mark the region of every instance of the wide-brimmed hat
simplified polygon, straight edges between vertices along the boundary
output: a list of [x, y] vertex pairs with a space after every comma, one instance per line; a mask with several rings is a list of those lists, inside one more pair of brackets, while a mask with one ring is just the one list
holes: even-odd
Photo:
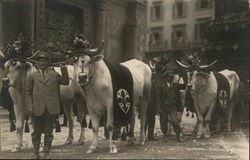
[[42, 59], [40, 58], [47, 59], [50, 63], [51, 58], [50, 60], [50, 56], [47, 52], [43, 51], [40, 51], [36, 57], [36, 60]]

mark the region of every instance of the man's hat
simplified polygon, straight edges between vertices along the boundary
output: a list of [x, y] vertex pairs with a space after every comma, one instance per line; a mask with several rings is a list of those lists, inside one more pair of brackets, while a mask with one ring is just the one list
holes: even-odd
[[36, 59], [37, 60], [42, 59], [40, 58], [48, 59], [46, 60], [50, 61], [50, 56], [47, 52], [43, 51], [40, 51], [37, 56]]
[[175, 73], [174, 70], [168, 70], [163, 73], [164, 77], [170, 77], [174, 76]]

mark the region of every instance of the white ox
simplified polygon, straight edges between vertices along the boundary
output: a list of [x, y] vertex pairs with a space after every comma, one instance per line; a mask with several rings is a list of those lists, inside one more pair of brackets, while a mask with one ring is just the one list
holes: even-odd
[[[201, 138], [204, 132], [205, 139], [210, 137], [210, 128], [211, 117], [217, 104], [216, 105], [217, 99], [217, 92], [218, 84], [214, 74], [212, 71], [204, 71], [218, 61], [215, 61], [209, 65], [195, 66], [199, 69], [192, 69], [188, 74], [188, 86], [191, 90], [191, 94], [193, 99], [195, 108], [197, 112], [197, 118], [198, 130], [196, 138]], [[231, 131], [231, 124], [232, 116], [234, 108], [239, 102], [238, 90], [240, 82], [239, 78], [236, 72], [228, 70], [225, 70], [218, 72], [225, 76], [229, 83], [230, 93], [227, 107], [226, 108], [227, 131]], [[188, 66], [176, 60], [179, 65], [189, 70], [191, 66]]]
[[[93, 140], [91, 145], [87, 151], [87, 153], [92, 153], [98, 149], [98, 138], [99, 122], [102, 116], [107, 112], [107, 121], [106, 126], [109, 133], [110, 137], [109, 141], [110, 153], [116, 153], [117, 151], [116, 141], [112, 141], [113, 129], [113, 88], [112, 84], [111, 75], [106, 65], [103, 60], [103, 55], [97, 53], [90, 55], [80, 55], [75, 63], [79, 67], [74, 71], [79, 75], [77, 81], [83, 88], [85, 92], [88, 110], [92, 121], [93, 133], [94, 135]], [[145, 141], [145, 125], [146, 113], [148, 105], [150, 98], [151, 82], [151, 78], [152, 74], [149, 66], [141, 61], [134, 59], [128, 61], [120, 64], [128, 68], [132, 75], [133, 79], [134, 103], [134, 108], [136, 111], [136, 106], [140, 105], [140, 125], [141, 123], [140, 133], [139, 144], [143, 145]], [[131, 122], [131, 127], [133, 131], [134, 125], [134, 116]], [[129, 137], [129, 142], [133, 141], [133, 137]]]
[[[2, 81], [9, 86], [9, 92], [13, 101], [14, 105], [14, 110], [16, 118], [17, 135], [17, 139], [15, 147], [10, 152], [19, 152], [21, 148], [23, 140], [23, 136], [24, 118], [27, 113], [25, 110], [25, 103], [24, 99], [25, 95], [25, 85], [27, 76], [36, 70], [34, 66], [30, 63], [13, 60], [10, 60], [5, 63], [5, 76]], [[74, 67], [69, 65], [67, 67], [70, 79], [70, 84], [66, 86], [60, 85], [60, 102], [63, 106], [67, 117], [69, 122], [69, 130], [68, 137], [65, 144], [71, 144], [73, 141], [73, 116], [72, 107], [73, 103], [76, 103], [78, 107], [78, 119], [81, 124], [84, 116], [83, 110], [85, 102], [83, 97], [83, 93], [81, 88], [77, 82], [76, 84], [76, 74], [74, 74]], [[84, 129], [82, 126], [80, 136], [78, 141], [79, 145], [84, 143]], [[54, 68], [60, 75], [59, 67]]]

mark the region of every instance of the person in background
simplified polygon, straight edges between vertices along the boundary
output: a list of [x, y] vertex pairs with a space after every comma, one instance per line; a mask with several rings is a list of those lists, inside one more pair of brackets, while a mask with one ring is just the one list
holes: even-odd
[[62, 76], [53, 70], [49, 68], [50, 58], [47, 52], [41, 51], [40, 52], [37, 57], [37, 63], [36, 65], [38, 68], [36, 72], [34, 72], [28, 76], [25, 91], [26, 106], [31, 116], [31, 120], [33, 129], [33, 133], [31, 134], [33, 147], [34, 147], [34, 159], [40, 159], [39, 153], [39, 149], [41, 140], [41, 134], [43, 133], [45, 134], [44, 139], [44, 159], [48, 159], [53, 139], [53, 134], [54, 124], [56, 116], [60, 113], [59, 100], [59, 85], [68, 85], [69, 81], [67, 69], [64, 65], [61, 65], [61, 70]]
[[158, 101], [157, 104], [157, 114], [160, 115], [160, 122], [161, 130], [163, 134], [164, 138], [164, 141], [167, 141], [168, 125], [169, 120], [173, 127], [175, 134], [176, 132], [177, 141], [182, 142], [185, 140], [182, 133], [182, 129], [179, 121], [177, 112], [181, 112], [182, 111], [182, 107], [181, 103], [179, 90], [181, 89], [185, 89], [186, 86], [184, 84], [180, 84], [173, 82], [174, 76], [174, 72], [175, 71], [171, 70], [167, 72], [166, 72], [164, 76], [164, 81], [159, 88], [157, 92]]

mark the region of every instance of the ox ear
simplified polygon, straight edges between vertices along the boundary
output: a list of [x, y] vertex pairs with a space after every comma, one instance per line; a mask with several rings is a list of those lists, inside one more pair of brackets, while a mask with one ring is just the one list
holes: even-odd
[[91, 58], [91, 62], [97, 62], [101, 60], [103, 60], [104, 56], [100, 54], [98, 55], [96, 55]]

